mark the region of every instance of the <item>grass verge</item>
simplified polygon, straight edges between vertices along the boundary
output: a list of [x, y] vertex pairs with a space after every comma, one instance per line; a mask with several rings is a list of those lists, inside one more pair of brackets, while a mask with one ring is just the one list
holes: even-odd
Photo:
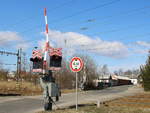
[[49, 112], [47, 112], [43, 111], [37, 113], [150, 113], [150, 110], [146, 109], [138, 108], [124, 107], [110, 107], [102, 106], [99, 108], [97, 108], [97, 107], [93, 105], [94, 106], [88, 106], [79, 108], [79, 110], [77, 111], [74, 109], [70, 109], [56, 110]]
[[51, 112], [47, 112], [43, 111], [37, 113], [150, 113], [150, 92], [144, 92], [146, 93], [137, 94], [133, 96], [129, 96], [121, 98], [116, 99], [111, 101], [103, 102], [105, 103], [101, 104], [100, 108], [97, 108], [96, 105], [92, 104], [88, 104], [85, 106], [79, 107], [79, 109], [77, 112], [74, 107], [72, 110], [71, 108], [67, 109], [55, 110]]

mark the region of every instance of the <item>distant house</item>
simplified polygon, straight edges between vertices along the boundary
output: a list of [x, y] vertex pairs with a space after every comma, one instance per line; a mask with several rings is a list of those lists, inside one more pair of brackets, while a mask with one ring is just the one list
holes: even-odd
[[103, 75], [105, 76], [101, 76], [98, 78], [98, 82], [103, 82], [108, 83], [110, 78], [110, 75]]
[[7, 76], [10, 77], [15, 77], [15, 72], [11, 71], [12, 72], [9, 72]]
[[114, 84], [118, 85], [131, 85], [132, 84], [130, 78], [128, 77], [122, 76], [112, 75], [111, 74], [112, 80], [116, 80], [117, 83]]
[[137, 85], [138, 83], [138, 79], [131, 79], [131, 81], [133, 85]]
[[138, 79], [139, 75], [137, 74], [134, 74], [130, 75], [124, 75], [128, 77], [129, 77], [133, 85], [137, 85], [138, 83], [138, 81], [139, 77]]

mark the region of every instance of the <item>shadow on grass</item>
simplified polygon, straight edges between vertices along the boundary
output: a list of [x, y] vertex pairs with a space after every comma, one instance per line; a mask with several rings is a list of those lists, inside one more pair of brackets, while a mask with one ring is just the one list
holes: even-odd
[[[78, 104], [78, 107], [82, 107], [89, 106], [95, 106], [97, 104]], [[70, 106], [67, 108], [72, 109], [76, 108], [76, 105], [71, 105], [73, 106]]]
[[21, 96], [21, 94], [0, 94], [0, 96], [3, 96], [1, 97], [6, 96]]
[[[76, 105], [74, 105], [67, 107], [63, 108], [59, 108], [56, 110], [61, 110], [74, 109], [76, 108]], [[95, 104], [78, 104], [78, 108], [89, 106], [92, 106], [90, 107], [95, 106], [97, 105]]]

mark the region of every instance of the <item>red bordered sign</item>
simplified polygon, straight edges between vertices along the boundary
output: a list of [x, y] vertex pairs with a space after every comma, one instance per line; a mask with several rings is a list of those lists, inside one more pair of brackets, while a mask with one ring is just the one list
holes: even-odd
[[73, 72], [77, 72], [81, 71], [81, 70], [83, 66], [83, 62], [81, 58], [77, 57], [73, 57], [71, 60], [70, 65], [70, 67]]

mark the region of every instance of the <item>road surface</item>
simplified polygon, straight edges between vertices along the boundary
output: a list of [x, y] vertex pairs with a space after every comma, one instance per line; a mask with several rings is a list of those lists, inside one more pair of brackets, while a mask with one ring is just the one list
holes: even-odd
[[[43, 110], [43, 101], [42, 96], [19, 96], [15, 97], [0, 97], [0, 113], [35, 113], [35, 112]], [[133, 95], [136, 93], [142, 92], [142, 89], [134, 86], [117, 86], [119, 87], [114, 87], [105, 89], [103, 90], [91, 91], [81, 92], [78, 94], [79, 100], [79, 104], [88, 103], [86, 102], [91, 102], [104, 101], [109, 100], [120, 97], [126, 96]], [[56, 109], [58, 107], [65, 107], [73, 105], [75, 105], [75, 93], [70, 93], [68, 94], [63, 94], [59, 102], [56, 102], [57, 106], [53, 105], [54, 109]]]

